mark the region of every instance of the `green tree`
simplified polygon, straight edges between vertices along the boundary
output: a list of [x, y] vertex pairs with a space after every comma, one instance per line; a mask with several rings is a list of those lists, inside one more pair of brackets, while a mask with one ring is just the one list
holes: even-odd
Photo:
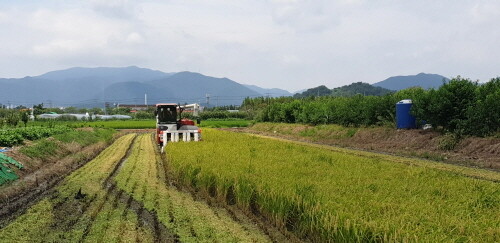
[[19, 113], [14, 111], [10, 111], [7, 116], [6, 119], [7, 124], [13, 127], [16, 127], [18, 125], [20, 118]]
[[470, 80], [457, 77], [444, 84], [437, 90], [431, 90], [427, 93], [426, 97], [422, 97], [421, 102], [417, 101], [417, 107], [414, 111], [418, 117], [427, 121], [435, 126], [440, 126], [447, 131], [449, 131], [461, 136], [465, 132], [468, 121], [467, 111], [471, 109], [475, 105], [476, 99], [476, 89], [478, 85], [477, 82], [473, 82]]
[[21, 115], [21, 119], [24, 124], [25, 127], [27, 127], [27, 124], [29, 120], [29, 114], [26, 112], [22, 112]]
[[466, 133], [481, 136], [487, 136], [500, 131], [500, 78], [495, 78], [486, 83], [479, 86], [476, 91], [476, 102], [474, 106], [470, 106], [467, 112], [468, 123], [466, 127]]
[[103, 114], [103, 112], [102, 108], [96, 107], [90, 109], [87, 111], [91, 114]]
[[153, 119], [154, 117], [154, 113], [150, 113], [146, 111], [139, 111], [135, 113], [135, 118], [138, 119]]
[[126, 107], [118, 107], [120, 108], [115, 108], [108, 110], [108, 113], [111, 114], [129, 115], [130, 115], [131, 109]]
[[42, 102], [41, 104], [35, 105], [33, 107], [33, 113], [35, 117], [38, 115], [43, 114], [45, 112], [44, 105]]
[[87, 108], [80, 108], [79, 110], [78, 108], [78, 113], [81, 114], [85, 114], [89, 111], [88, 110]]
[[64, 108], [64, 112], [67, 113], [77, 113], [78, 109], [75, 107], [72, 106]]

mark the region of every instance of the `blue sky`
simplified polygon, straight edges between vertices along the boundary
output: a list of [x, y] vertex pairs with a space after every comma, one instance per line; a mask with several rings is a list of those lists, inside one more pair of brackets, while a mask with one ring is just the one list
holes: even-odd
[[316, 0], [248, 0], [216, 1], [204, 0], [135, 1], [115, 0], [67, 1], [0, 1], [0, 77], [18, 77], [38, 75], [49, 71], [77, 66], [85, 67], [134, 65], [169, 72], [189, 70], [217, 77], [227, 77], [241, 83], [254, 84], [265, 88], [278, 87], [292, 91], [324, 84], [331, 88], [359, 81], [374, 83], [390, 76], [416, 74], [421, 72], [442, 74], [447, 77], [461, 76], [484, 81], [499, 76], [500, 36], [500, 1], [446, 1], [344, 0], [338, 1]]

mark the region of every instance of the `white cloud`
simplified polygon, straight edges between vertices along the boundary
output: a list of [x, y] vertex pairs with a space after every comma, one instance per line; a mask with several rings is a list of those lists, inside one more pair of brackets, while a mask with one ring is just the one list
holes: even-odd
[[131, 33], [127, 36], [126, 41], [130, 43], [143, 43], [145, 41], [143, 37], [139, 34], [136, 32], [132, 32], [134, 33]]
[[437, 73], [447, 76], [458, 75], [485, 80], [498, 75], [500, 48], [496, 42], [500, 37], [500, 29], [496, 26], [500, 19], [500, 2], [491, 0], [472, 3], [468, 1], [386, 1], [346, 0], [332, 1], [326, 0], [308, 1], [304, 0], [224, 1], [181, 0], [159, 1], [93, 0], [87, 2], [17, 3], [0, 3], [0, 27], [2, 34], [0, 41], [0, 77], [35, 75], [51, 70], [76, 66], [121, 66], [136, 65], [170, 72], [184, 70], [199, 71], [208, 75], [231, 78], [242, 83], [250, 83], [268, 87], [288, 87], [295, 90], [322, 84], [333, 87], [357, 81], [376, 82], [393, 75], [427, 72]]

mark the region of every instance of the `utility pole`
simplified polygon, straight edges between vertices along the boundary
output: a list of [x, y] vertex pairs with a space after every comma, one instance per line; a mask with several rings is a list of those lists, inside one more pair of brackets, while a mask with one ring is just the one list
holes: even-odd
[[210, 95], [211, 94], [206, 94], [206, 99], [207, 107], [209, 107]]
[[147, 94], [145, 94], [145, 101], [144, 101], [147, 108]]

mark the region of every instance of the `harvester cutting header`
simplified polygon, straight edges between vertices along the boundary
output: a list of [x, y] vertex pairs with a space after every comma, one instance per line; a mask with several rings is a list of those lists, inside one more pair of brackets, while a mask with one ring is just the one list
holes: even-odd
[[184, 110], [184, 107], [194, 106], [195, 112], [197, 114], [197, 104], [183, 106], [173, 103], [163, 103], [161, 104], [156, 104], [155, 116], [157, 121], [156, 126], [156, 140], [158, 145], [163, 148], [168, 142], [174, 142], [183, 141], [187, 142], [192, 141], [199, 141], [201, 138], [201, 130], [195, 125], [194, 121], [187, 119], [181, 119], [181, 115]]

